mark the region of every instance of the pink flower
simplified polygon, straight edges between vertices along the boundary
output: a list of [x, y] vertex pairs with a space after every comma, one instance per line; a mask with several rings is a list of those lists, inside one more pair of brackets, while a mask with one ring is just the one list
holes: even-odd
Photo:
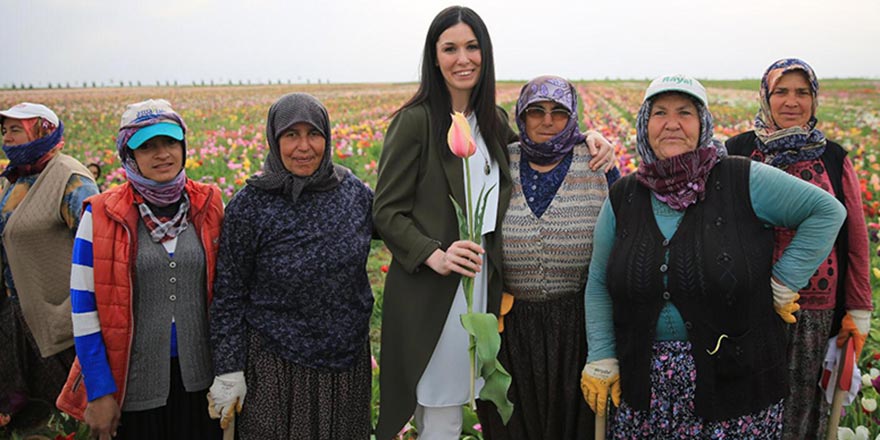
[[447, 134], [448, 146], [454, 155], [461, 158], [466, 158], [472, 156], [476, 150], [476, 146], [471, 134], [471, 130], [466, 118], [461, 112], [455, 112], [452, 116], [452, 123]]

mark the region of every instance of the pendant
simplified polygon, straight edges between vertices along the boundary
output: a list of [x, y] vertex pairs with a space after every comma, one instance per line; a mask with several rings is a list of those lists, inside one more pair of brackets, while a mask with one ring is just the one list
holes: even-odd
[[484, 172], [487, 177], [490, 173], [490, 167], [489, 163], [487, 159], [484, 159], [485, 163], [484, 168]]

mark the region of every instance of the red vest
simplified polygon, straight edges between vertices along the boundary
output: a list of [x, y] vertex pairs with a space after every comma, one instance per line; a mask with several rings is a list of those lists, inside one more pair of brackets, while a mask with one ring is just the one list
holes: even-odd
[[[137, 253], [137, 226], [140, 216], [133, 198], [133, 190], [129, 182], [89, 198], [84, 203], [92, 206], [93, 232], [93, 268], [96, 305], [110, 369], [117, 387], [114, 397], [121, 408], [125, 394], [133, 328], [132, 283], [137, 271], [134, 266]], [[216, 259], [223, 216], [223, 207], [219, 189], [187, 179], [185, 190], [191, 199], [190, 215], [191, 223], [199, 237], [205, 252], [207, 272], [207, 299], [209, 304], [212, 298]], [[78, 357], [72, 367], [66, 382], [56, 402], [57, 408], [82, 421], [87, 402], [87, 397]]]

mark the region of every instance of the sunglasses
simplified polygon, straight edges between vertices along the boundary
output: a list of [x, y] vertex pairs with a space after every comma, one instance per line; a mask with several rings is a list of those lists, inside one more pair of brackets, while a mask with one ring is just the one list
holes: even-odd
[[[537, 120], [543, 120], [548, 113], [545, 108], [538, 106], [533, 106], [531, 107], [527, 107], [523, 112], [526, 118]], [[552, 121], [555, 122], [567, 121], [571, 116], [571, 112], [563, 108], [554, 108], [549, 112], [551, 116]]]

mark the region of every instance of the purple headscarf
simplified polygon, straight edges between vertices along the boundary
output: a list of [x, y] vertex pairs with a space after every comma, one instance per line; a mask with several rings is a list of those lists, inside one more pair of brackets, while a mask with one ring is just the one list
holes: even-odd
[[[160, 183], [144, 177], [140, 171], [132, 151], [128, 146], [128, 141], [140, 129], [162, 122], [170, 122], [178, 124], [182, 129], [185, 136], [186, 126], [180, 115], [173, 111], [167, 111], [157, 114], [151, 114], [143, 118], [139, 118], [119, 128], [117, 139], [117, 150], [128, 180], [137, 191], [149, 202], [160, 207], [168, 206], [176, 202], [181, 198], [186, 182], [185, 166], [172, 181]], [[185, 137], [182, 142], [183, 150], [183, 165], [185, 165], [186, 151]]]
[[[558, 162], [578, 144], [583, 142], [585, 138], [580, 132], [578, 126], [578, 118], [577, 95], [575, 87], [565, 79], [554, 76], [541, 76], [532, 80], [523, 86], [516, 106], [516, 121], [520, 134], [521, 148], [528, 160], [540, 165], [545, 165]], [[535, 143], [528, 137], [523, 118], [523, 112], [529, 105], [543, 101], [550, 101], [561, 105], [572, 113], [565, 127], [551, 139], [543, 143]]]
[[[791, 164], [817, 158], [825, 152], [826, 140], [824, 133], [816, 128], [817, 120], [815, 116], [818, 103], [818, 93], [819, 85], [813, 69], [804, 61], [794, 58], [778, 60], [766, 70], [762, 78], [760, 93], [760, 108], [755, 119], [756, 148], [764, 154], [764, 162], [776, 167], [783, 168]], [[801, 71], [807, 76], [812, 96], [811, 116], [806, 126], [798, 127], [780, 128], [773, 119], [769, 102], [772, 92], [783, 75], [795, 71]]]

